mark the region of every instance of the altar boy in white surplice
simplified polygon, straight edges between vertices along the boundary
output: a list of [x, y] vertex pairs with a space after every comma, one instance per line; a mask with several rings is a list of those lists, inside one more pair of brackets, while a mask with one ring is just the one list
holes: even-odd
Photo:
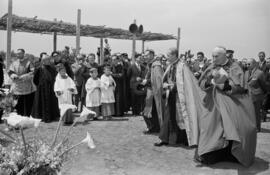
[[99, 78], [98, 77], [98, 72], [96, 68], [91, 68], [90, 71], [90, 76], [91, 76], [87, 81], [85, 85], [86, 93], [87, 91], [86, 98], [86, 107], [95, 112], [96, 114], [94, 119], [98, 119], [100, 111], [101, 99], [101, 82]]
[[101, 109], [103, 117], [106, 119], [110, 119], [113, 114], [114, 116], [115, 112], [114, 105], [115, 101], [114, 92], [116, 85], [116, 84], [112, 76], [111, 75], [111, 70], [110, 66], [105, 66], [104, 69], [104, 73], [101, 77], [101, 101], [102, 105]]
[[65, 124], [69, 124], [73, 123], [73, 121], [72, 110], [70, 110], [76, 106], [72, 105], [72, 96], [73, 94], [77, 94], [77, 91], [76, 86], [73, 80], [66, 74], [66, 70], [63, 64], [58, 64], [57, 66], [58, 70], [58, 74], [57, 74], [54, 86], [54, 90], [58, 99], [58, 102], [60, 110], [61, 112], [62, 108], [65, 110], [67, 106], [71, 109], [65, 112], [65, 117], [64, 115], [63, 120]]

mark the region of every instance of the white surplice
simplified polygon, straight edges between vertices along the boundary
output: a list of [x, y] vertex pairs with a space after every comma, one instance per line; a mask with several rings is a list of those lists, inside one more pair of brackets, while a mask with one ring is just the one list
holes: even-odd
[[112, 76], [110, 75], [111, 76], [106, 76], [104, 73], [101, 77], [101, 103], [114, 103], [115, 101], [114, 92], [116, 85], [116, 84]]
[[101, 82], [99, 78], [95, 79], [94, 79], [90, 77], [87, 81], [85, 85], [85, 87], [87, 92], [86, 97], [86, 107], [97, 107], [101, 105]]
[[[56, 77], [56, 80], [54, 86], [54, 92], [59, 91], [63, 93], [60, 95], [59, 96], [56, 92], [56, 95], [58, 99], [58, 103], [61, 104], [72, 104], [72, 94], [77, 94], [77, 91], [76, 86], [73, 80], [67, 75], [67, 77], [66, 79], [62, 78], [60, 74], [58, 73]], [[68, 89], [74, 89], [74, 92], [72, 92]]]

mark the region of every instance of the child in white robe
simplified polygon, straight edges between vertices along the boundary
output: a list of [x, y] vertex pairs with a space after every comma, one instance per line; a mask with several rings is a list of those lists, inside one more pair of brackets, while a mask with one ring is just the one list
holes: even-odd
[[111, 75], [111, 69], [109, 66], [105, 66], [104, 70], [104, 74], [101, 77], [101, 101], [102, 105], [101, 109], [103, 117], [106, 119], [110, 119], [112, 115], [116, 114], [115, 113], [115, 109], [114, 105], [115, 101], [114, 92], [116, 85], [116, 84], [112, 76]]
[[[72, 105], [72, 96], [73, 94], [77, 94], [77, 91], [76, 86], [74, 82], [66, 73], [65, 66], [64, 68], [63, 64], [59, 64], [58, 66], [57, 64], [58, 70], [58, 74], [57, 74], [54, 86], [54, 90], [58, 99], [58, 103], [60, 108], [61, 108], [61, 105]], [[73, 121], [72, 110], [68, 110], [63, 118], [63, 120], [65, 124], [69, 124], [73, 123]]]
[[101, 82], [99, 78], [98, 77], [98, 72], [96, 68], [91, 68], [90, 71], [90, 76], [91, 76], [87, 81], [85, 85], [86, 93], [87, 91], [86, 98], [86, 107], [95, 112], [96, 114], [95, 118], [93, 119], [98, 119], [100, 111], [101, 99]]

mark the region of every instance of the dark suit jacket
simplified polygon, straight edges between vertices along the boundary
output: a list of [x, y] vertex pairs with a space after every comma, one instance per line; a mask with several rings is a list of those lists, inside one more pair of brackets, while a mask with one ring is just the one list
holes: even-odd
[[269, 69], [266, 64], [266, 62], [265, 60], [261, 66], [259, 61], [258, 65], [259, 69], [264, 73], [265, 73], [269, 72]]
[[204, 64], [202, 68], [200, 68], [200, 61], [196, 60], [192, 67], [192, 72], [195, 72], [193, 73], [197, 72], [201, 71], [199, 70], [204, 71], [208, 66], [209, 64], [205, 59]]
[[144, 77], [146, 73], [145, 71], [146, 71], [145, 67], [141, 65], [140, 66], [140, 71], [137, 67], [135, 63], [133, 63], [129, 68], [127, 73], [128, 75], [129, 78], [130, 76], [130, 88], [132, 89], [136, 88], [135, 85], [136, 87], [137, 79], [136, 81], [137, 77], [140, 77], [142, 79], [146, 78]]
[[266, 82], [266, 78], [263, 72], [257, 68], [255, 68], [251, 73], [248, 71], [245, 72], [245, 80], [247, 81], [248, 87], [249, 92], [253, 100], [253, 101], [262, 100], [262, 99], [267, 92], [269, 88]]
[[83, 86], [89, 77], [90, 77], [89, 70], [85, 65], [82, 65], [79, 69], [74, 72], [74, 77], [76, 86]]

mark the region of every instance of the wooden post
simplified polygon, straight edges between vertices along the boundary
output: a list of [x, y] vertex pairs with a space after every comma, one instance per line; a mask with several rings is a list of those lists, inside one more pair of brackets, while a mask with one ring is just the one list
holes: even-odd
[[[53, 51], [56, 51], [57, 49], [57, 32], [53, 32]], [[55, 22], [58, 20], [54, 19]]]
[[100, 65], [103, 65], [104, 61], [104, 49], [103, 42], [103, 38], [100, 38]]
[[8, 11], [7, 26], [7, 44], [6, 59], [7, 70], [8, 70], [11, 63], [11, 45], [12, 29], [12, 0], [9, 0], [8, 5]]
[[77, 56], [80, 52], [80, 32], [81, 18], [81, 11], [82, 10], [78, 9], [77, 14], [77, 20], [76, 35], [76, 54]]
[[180, 49], [179, 51], [180, 47], [180, 33], [181, 29], [179, 27], [178, 30], [177, 41], [177, 45], [178, 55], [180, 55]]
[[145, 44], [144, 46], [145, 42], [146, 41], [142, 40], [142, 53], [144, 53], [145, 48]]
[[[136, 34], [133, 34], [132, 47], [132, 61], [135, 62], [135, 58], [136, 46]], [[136, 20], [134, 20], [134, 24], [136, 24]]]

